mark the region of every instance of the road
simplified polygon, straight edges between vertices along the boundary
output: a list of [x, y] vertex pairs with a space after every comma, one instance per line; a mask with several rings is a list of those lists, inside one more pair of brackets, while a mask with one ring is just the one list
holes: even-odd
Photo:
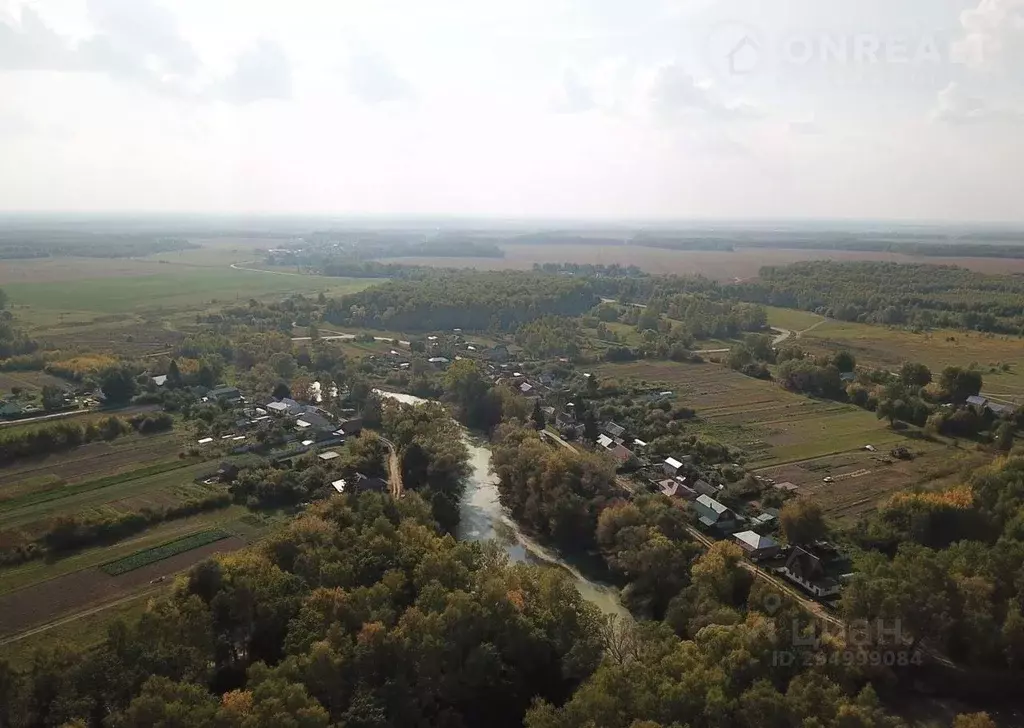
[[0, 639], [0, 646], [4, 646], [63, 625], [85, 618], [115, 607], [135, 601], [139, 599], [153, 595], [166, 588], [172, 581], [168, 581], [167, 583], [155, 588], [143, 590], [129, 595], [67, 616], [45, 624], [24, 631], [17, 634]]
[[[356, 334], [341, 333], [336, 334], [320, 335], [317, 340], [331, 341], [332, 340], [345, 340], [347, 341], [356, 339]], [[312, 340], [312, 337], [294, 337], [290, 340], [294, 342], [307, 342]], [[381, 342], [393, 342], [394, 338], [384, 337], [379, 337], [375, 336], [373, 340]], [[399, 340], [398, 344], [402, 346], [409, 347], [411, 342], [404, 340]]]
[[[777, 346], [794, 335], [793, 331], [776, 327], [772, 327], [772, 331], [780, 332], [773, 337], [773, 346]], [[694, 351], [695, 354], [721, 354], [730, 352], [730, 348], [721, 348], [719, 349], [707, 349]], [[802, 332], [796, 334], [797, 338]]]
[[262, 269], [245, 267], [246, 265], [258, 262], [259, 261], [246, 261], [238, 264], [231, 264], [230, 268], [235, 270], [279, 275], [296, 276], [305, 276], [306, 274], [288, 271], [279, 271]]
[[391, 441], [385, 438], [381, 437], [381, 439], [388, 448], [389, 452], [388, 463], [388, 476], [389, 490], [393, 498], [402, 498], [404, 487], [402, 480], [401, 466], [396, 447]]
[[85, 408], [27, 418], [0, 421], [0, 428], [41, 422], [60, 419], [94, 413], [104, 412], [114, 416], [119, 416], [159, 410], [160, 405], [138, 405], [119, 409], [102, 410], [98, 408]]

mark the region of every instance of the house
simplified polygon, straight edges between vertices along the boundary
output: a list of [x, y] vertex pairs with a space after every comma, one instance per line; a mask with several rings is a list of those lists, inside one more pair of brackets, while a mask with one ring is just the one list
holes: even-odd
[[346, 436], [354, 436], [359, 434], [363, 428], [363, 422], [362, 418], [357, 417], [342, 421], [339, 429], [342, 434]]
[[13, 418], [21, 416], [24, 412], [24, 408], [19, 405], [14, 403], [0, 403], [0, 417], [9, 418]]
[[625, 428], [613, 422], [608, 422], [602, 426], [601, 431], [613, 439], [618, 440], [625, 434]]
[[266, 409], [273, 414], [282, 415], [297, 415], [303, 412], [305, 408], [293, 399], [287, 398], [283, 398], [277, 402], [271, 402], [266, 405]]
[[542, 407], [542, 411], [547, 421], [551, 421], [555, 417], [556, 411], [554, 407], [546, 406]]
[[388, 483], [380, 477], [372, 476], [368, 476], [362, 473], [358, 473], [350, 478], [337, 480], [332, 483], [332, 487], [339, 493], [356, 493], [375, 492], [382, 493], [387, 491]]
[[988, 402], [987, 398], [980, 396], [969, 396], [966, 400], [966, 404], [979, 407], [985, 407]]
[[787, 481], [787, 482], [778, 483], [774, 483], [773, 486], [775, 489], [787, 492], [794, 492], [798, 491], [798, 486], [792, 483]]
[[780, 544], [770, 537], [760, 535], [753, 531], [745, 531], [733, 534], [733, 538], [750, 559], [756, 561], [763, 559], [772, 558], [778, 555], [780, 548]]
[[713, 485], [702, 479], [699, 479], [694, 483], [693, 488], [698, 494], [705, 495], [712, 498], [718, 495], [720, 489]]
[[242, 400], [242, 396], [239, 390], [233, 387], [221, 387], [210, 391], [207, 393], [207, 397], [212, 400], [222, 401], [231, 403]]
[[560, 412], [555, 416], [555, 423], [558, 428], [571, 427], [576, 424], [576, 417], [574, 412], [572, 410]]
[[724, 532], [734, 531], [737, 524], [737, 516], [728, 507], [706, 495], [699, 495], [692, 504], [697, 514], [699, 522], [706, 527], [710, 528], [714, 527]]
[[635, 457], [634, 453], [620, 444], [616, 444], [607, 451], [618, 461], [620, 465], [624, 465], [632, 461]]
[[325, 451], [317, 455], [318, 459], [324, 462], [328, 462], [337, 458], [341, 455], [335, 451]]
[[494, 362], [503, 363], [509, 361], [509, 352], [508, 347], [502, 344], [499, 344], [483, 352], [483, 357], [488, 360]]
[[778, 522], [778, 517], [776, 514], [766, 511], [751, 519], [751, 523], [752, 527], [770, 529], [775, 527]]
[[428, 363], [438, 368], [442, 368], [451, 362], [447, 357], [432, 357], [428, 359]]
[[296, 421], [296, 426], [301, 429], [311, 429], [323, 433], [333, 433], [337, 428], [331, 421], [311, 408], [307, 408], [304, 412], [301, 413]]
[[780, 573], [791, 581], [799, 585], [819, 598], [838, 594], [840, 590], [840, 582], [829, 572], [835, 572], [835, 566], [840, 560], [835, 548], [823, 541], [809, 546], [795, 546]]
[[227, 461], [222, 461], [217, 472], [217, 477], [223, 482], [233, 482], [238, 476], [240, 470], [238, 466]]
[[160, 375], [158, 376], [152, 377], [152, 380], [156, 386], [161, 387], [165, 385], [167, 381], [168, 377], [167, 375]]
[[604, 434], [600, 434], [597, 439], [597, 445], [603, 448], [609, 449], [616, 444], [613, 439], [608, 436]]
[[996, 416], [1011, 416], [1016, 412], [1015, 406], [996, 403], [990, 401], [986, 403], [985, 407]]
[[661, 493], [671, 498], [682, 498], [689, 501], [695, 500], [698, 494], [693, 490], [678, 480], [672, 479], [666, 479], [659, 482], [659, 488]]
[[534, 386], [528, 382], [522, 382], [518, 388], [522, 395], [529, 396], [534, 393]]
[[671, 457], [664, 459], [663, 465], [663, 469], [666, 474], [673, 477], [676, 476], [683, 467], [683, 463], [676, 459]]

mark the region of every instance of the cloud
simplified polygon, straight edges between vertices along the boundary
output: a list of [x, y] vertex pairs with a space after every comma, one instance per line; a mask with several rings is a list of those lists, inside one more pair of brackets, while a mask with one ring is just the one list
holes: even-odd
[[221, 84], [219, 90], [221, 97], [232, 102], [243, 104], [265, 99], [289, 99], [292, 94], [292, 70], [288, 57], [280, 46], [272, 41], [263, 39], [239, 56], [235, 69]]
[[79, 64], [67, 39], [52, 31], [30, 7], [21, 8], [20, 19], [7, 22], [0, 22], [0, 70], [72, 70]]
[[592, 87], [581, 75], [577, 70], [571, 67], [566, 67], [563, 71], [561, 80], [551, 99], [551, 107], [555, 112], [569, 114], [586, 112], [596, 109], [598, 105]]
[[980, 0], [978, 7], [966, 10], [959, 17], [964, 31], [964, 37], [952, 45], [952, 59], [974, 70], [993, 72], [1007, 71], [1018, 74], [1024, 62], [1024, 0]]
[[388, 59], [375, 53], [361, 52], [353, 55], [349, 60], [347, 75], [348, 89], [359, 99], [370, 104], [381, 104], [393, 102], [410, 102], [416, 99], [415, 90], [410, 82], [398, 73]]
[[822, 129], [818, 123], [812, 119], [808, 120], [791, 120], [788, 124], [788, 129], [790, 133], [798, 135], [816, 135], [822, 133]]
[[213, 81], [191, 43], [181, 34], [172, 13], [152, 0], [88, 0], [87, 8], [95, 33], [78, 41], [54, 31], [30, 8], [22, 7], [19, 19], [0, 23], [0, 70], [19, 71], [36, 70], [103, 74], [113, 79], [138, 84], [158, 94], [201, 100], [221, 99], [236, 103], [244, 103], [263, 98], [287, 98], [291, 91], [291, 70], [287, 57], [279, 46], [269, 41], [262, 41], [239, 56], [235, 69], [227, 78]]
[[953, 124], [988, 122], [1017, 122], [1024, 121], [1024, 110], [1010, 107], [993, 107], [980, 97], [970, 95], [958, 82], [952, 82], [938, 93], [937, 104], [931, 115], [933, 120]]
[[755, 107], [741, 102], [724, 102], [709, 83], [700, 83], [682, 67], [675, 63], [669, 63], [661, 66], [655, 70], [648, 89], [648, 98], [653, 115], [663, 120], [670, 121], [692, 116], [702, 116], [711, 117], [721, 120], [731, 120], [756, 118], [761, 115]]

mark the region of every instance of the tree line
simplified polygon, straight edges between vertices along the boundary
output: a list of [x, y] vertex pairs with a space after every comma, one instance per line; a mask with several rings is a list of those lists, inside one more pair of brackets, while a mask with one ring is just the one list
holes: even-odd
[[130, 418], [106, 417], [91, 421], [84, 425], [68, 421], [0, 431], [0, 465], [7, 465], [19, 459], [41, 457], [76, 448], [82, 445], [103, 440], [109, 441], [133, 432], [148, 434], [167, 431], [173, 427], [173, 418], [165, 413], [135, 415]]

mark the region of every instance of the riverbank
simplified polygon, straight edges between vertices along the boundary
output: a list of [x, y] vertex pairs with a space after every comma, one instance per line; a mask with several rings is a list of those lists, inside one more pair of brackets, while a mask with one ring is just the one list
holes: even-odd
[[[490, 468], [491, 453], [488, 447], [463, 428], [463, 438], [469, 452], [472, 472], [460, 505], [460, 521], [456, 536], [461, 540], [482, 541], [494, 540], [499, 544], [512, 561], [542, 565], [562, 569], [574, 578], [578, 590], [586, 600], [596, 605], [604, 613], [630, 619], [630, 615], [619, 599], [619, 590], [613, 586], [589, 579], [557, 553], [536, 542], [523, 532], [500, 503], [497, 480]], [[378, 390], [377, 394], [408, 404], [419, 404], [428, 401], [411, 395]]]

